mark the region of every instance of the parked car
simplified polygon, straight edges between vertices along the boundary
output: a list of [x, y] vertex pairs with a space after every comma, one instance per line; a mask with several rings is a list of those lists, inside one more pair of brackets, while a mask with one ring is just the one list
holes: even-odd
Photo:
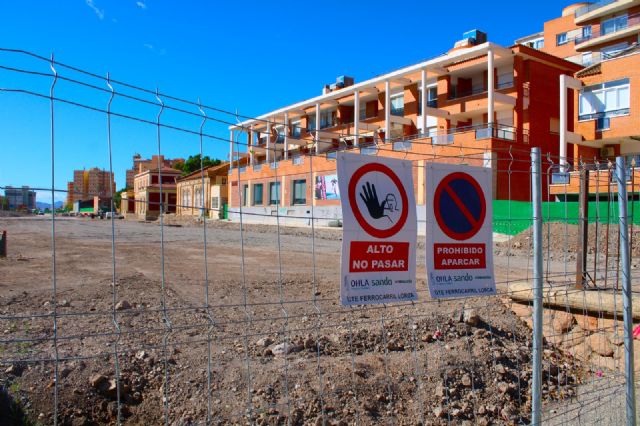
[[[113, 217], [116, 219], [124, 219], [124, 216], [121, 214], [117, 212], [113, 212]], [[112, 214], [111, 212], [106, 212], [105, 214], [105, 218], [108, 219], [110, 219]]]

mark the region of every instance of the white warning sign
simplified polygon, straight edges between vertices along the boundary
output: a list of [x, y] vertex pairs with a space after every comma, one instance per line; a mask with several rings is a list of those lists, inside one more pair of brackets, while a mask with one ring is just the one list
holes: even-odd
[[340, 295], [342, 305], [372, 304], [416, 300], [416, 259], [417, 223], [411, 161], [366, 156], [340, 152], [337, 157], [338, 179], [341, 194], [348, 194], [342, 199], [343, 232], [341, 270], [342, 281]]

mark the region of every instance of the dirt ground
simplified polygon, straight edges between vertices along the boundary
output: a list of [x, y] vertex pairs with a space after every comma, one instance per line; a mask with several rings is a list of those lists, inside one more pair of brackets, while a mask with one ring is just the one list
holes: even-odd
[[[288, 228], [246, 225], [241, 233], [238, 223], [210, 222], [206, 229], [206, 263], [203, 225], [168, 222], [166, 226], [122, 220], [115, 221], [115, 285], [110, 221], [63, 217], [55, 220], [55, 263], [52, 257], [52, 221], [46, 217], [0, 218], [0, 228], [8, 231], [8, 257], [0, 262], [0, 411], [5, 411], [0, 424], [53, 424], [56, 404], [60, 424], [83, 425], [116, 423], [119, 415], [125, 424], [240, 424], [521, 424], [530, 421], [531, 331], [497, 297], [454, 301], [432, 301], [423, 278], [418, 283], [420, 301], [414, 303], [345, 309], [338, 304], [341, 230]], [[573, 396], [585, 373], [574, 362], [548, 347], [544, 356], [543, 398], [550, 404]], [[529, 253], [509, 253], [498, 244], [495, 261], [499, 283], [528, 276]], [[418, 277], [425, 277], [423, 249], [418, 252]]]

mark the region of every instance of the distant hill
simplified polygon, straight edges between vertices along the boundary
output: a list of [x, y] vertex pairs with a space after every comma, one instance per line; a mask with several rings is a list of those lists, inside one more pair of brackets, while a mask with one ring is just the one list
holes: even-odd
[[[40, 202], [36, 202], [36, 208], [41, 209], [49, 209], [51, 208], [51, 204], [50, 203]], [[63, 201], [56, 201], [55, 204], [55, 208], [57, 209], [63, 207]]]

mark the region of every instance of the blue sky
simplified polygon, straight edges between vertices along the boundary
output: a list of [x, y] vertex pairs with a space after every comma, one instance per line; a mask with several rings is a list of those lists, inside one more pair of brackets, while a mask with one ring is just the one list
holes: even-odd
[[[516, 38], [542, 30], [543, 21], [557, 17], [569, 2], [550, 1], [524, 2], [500, 1], [484, 2], [459, 0], [455, 2], [411, 1], [398, 2], [366, 1], [232, 1], [105, 0], [7, 1], [0, 2], [0, 47], [25, 50], [45, 56], [55, 53], [56, 60], [102, 75], [110, 72], [111, 78], [195, 101], [200, 97], [205, 104], [252, 116], [320, 94], [323, 85], [333, 82], [338, 75], [349, 75], [360, 81], [446, 52], [465, 30], [477, 28], [487, 32], [491, 41], [510, 46]], [[51, 162], [48, 100], [22, 94], [0, 92], [0, 186], [15, 185], [51, 186]], [[55, 104], [56, 147], [55, 186], [64, 190], [73, 170], [93, 167], [108, 168], [105, 114]], [[113, 160], [118, 189], [125, 185], [124, 171], [131, 166], [131, 156], [137, 151], [146, 158], [157, 152], [155, 126], [114, 118], [112, 125]], [[199, 153], [199, 138], [176, 131], [161, 130], [162, 150], [169, 158]], [[0, 70], [0, 87], [26, 89], [47, 95], [52, 79]], [[59, 81], [55, 90], [56, 96], [105, 108], [109, 95]], [[13, 53], [0, 52], [0, 65], [49, 72], [47, 63]], [[112, 108], [154, 121], [159, 108], [152, 106], [140, 106], [116, 97]], [[201, 120], [164, 112], [163, 120], [197, 131]], [[226, 159], [229, 145], [221, 141], [205, 140], [205, 155]], [[228, 139], [229, 134], [225, 124], [207, 122], [204, 132]], [[60, 73], [74, 78], [78, 75], [59, 68]], [[235, 118], [219, 114], [213, 116], [226, 120]], [[104, 87], [104, 82], [93, 80], [93, 84]], [[183, 106], [196, 113], [194, 106]], [[47, 201], [40, 193], [38, 201]]]

